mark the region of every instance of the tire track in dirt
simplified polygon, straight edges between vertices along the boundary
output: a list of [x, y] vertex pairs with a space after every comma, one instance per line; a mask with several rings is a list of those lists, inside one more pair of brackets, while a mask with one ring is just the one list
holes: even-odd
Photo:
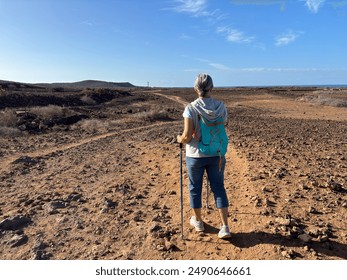
[[169, 99], [174, 101], [184, 106], [185, 106], [189, 103], [188, 102], [184, 100], [179, 96], [173, 96], [165, 95], [161, 93], [160, 94], [161, 90], [150, 90], [152, 91], [148, 91], [148, 93], [152, 94]]
[[[2, 159], [2, 163], [0, 167], [0, 172], [6, 170], [11, 163], [22, 156], [34, 157], [33, 158], [46, 156], [53, 153], [65, 151], [94, 142], [100, 140], [110, 137], [117, 136], [124, 133], [129, 133], [140, 130], [144, 129], [148, 129], [160, 126], [164, 126], [167, 125], [167, 122], [162, 122], [143, 126], [137, 127], [120, 131], [114, 131], [98, 135], [76, 142], [48, 148], [26, 153], [17, 153], [10, 156], [5, 157]], [[170, 122], [170, 124], [179, 124], [179, 120], [174, 122]]]

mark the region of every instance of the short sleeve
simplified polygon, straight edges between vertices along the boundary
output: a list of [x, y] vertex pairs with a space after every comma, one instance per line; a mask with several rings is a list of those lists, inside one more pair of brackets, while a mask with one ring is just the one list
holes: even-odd
[[191, 111], [192, 109], [190, 105], [190, 104], [186, 106], [183, 113], [183, 117], [186, 118], [193, 119], [193, 116]]

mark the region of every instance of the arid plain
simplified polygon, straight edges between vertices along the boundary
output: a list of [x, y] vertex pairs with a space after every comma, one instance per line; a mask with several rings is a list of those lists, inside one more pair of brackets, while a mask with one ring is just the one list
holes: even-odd
[[230, 202], [230, 221], [232, 236], [231, 240], [218, 240], [217, 235], [220, 224], [211, 193], [207, 198], [204, 185], [204, 205], [209, 204], [202, 210], [207, 232], [196, 234], [189, 225], [190, 214], [185, 163], [183, 167], [184, 195], [184, 240], [181, 239], [180, 212], [180, 175], [179, 146], [175, 143], [176, 135], [182, 132], [183, 124], [182, 113], [185, 105], [196, 98], [193, 88], [139, 88], [135, 87], [109, 88], [77, 88], [19, 84], [1, 82], [0, 90], [0, 259], [170, 259], [188, 260], [195, 259], [288, 260], [347, 259], [347, 89], [283, 87], [261, 88], [216, 88], [211, 95], [224, 101], [229, 111], [228, 134], [230, 139], [225, 177], [225, 183]]

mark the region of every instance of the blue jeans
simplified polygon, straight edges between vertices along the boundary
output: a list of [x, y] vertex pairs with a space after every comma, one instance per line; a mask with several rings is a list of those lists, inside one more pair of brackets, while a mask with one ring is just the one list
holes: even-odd
[[203, 179], [204, 171], [206, 170], [212, 192], [213, 192], [216, 205], [217, 209], [229, 206], [228, 200], [224, 186], [224, 174], [225, 166], [226, 162], [225, 157], [222, 157], [222, 165], [220, 170], [220, 157], [218, 156], [216, 157], [208, 157], [200, 158], [186, 157], [186, 164], [188, 172], [189, 180], [190, 206], [193, 208], [202, 208], [202, 191]]

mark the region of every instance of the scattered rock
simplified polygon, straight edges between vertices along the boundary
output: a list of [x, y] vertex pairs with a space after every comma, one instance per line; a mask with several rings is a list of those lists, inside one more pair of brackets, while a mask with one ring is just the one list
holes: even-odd
[[281, 251], [281, 255], [286, 258], [289, 259], [294, 259], [296, 254], [295, 251], [294, 251], [291, 249], [287, 251], [288, 250], [285, 250]]
[[165, 251], [179, 251], [180, 249], [178, 248], [176, 243], [172, 241], [165, 240], [165, 248], [164, 246]]
[[14, 164], [22, 164], [26, 166], [31, 166], [36, 164], [40, 161], [38, 159], [27, 156], [24, 156], [20, 157], [11, 163]]
[[45, 250], [48, 246], [47, 244], [41, 241], [37, 241], [31, 251], [32, 253], [32, 259], [35, 260], [49, 260], [52, 256], [52, 254], [51, 253], [47, 253]]
[[282, 226], [289, 226], [291, 222], [291, 220], [286, 218], [276, 218], [275, 221], [276, 223]]
[[104, 203], [107, 208], [114, 209], [118, 206], [118, 203], [117, 202], [107, 198], [105, 198], [104, 201]]
[[329, 239], [328, 235], [321, 235], [319, 236], [318, 237], [318, 241], [321, 242], [327, 242]]
[[22, 245], [26, 243], [28, 240], [28, 239], [27, 235], [23, 234], [16, 234], [7, 242], [7, 246], [8, 245], [13, 248], [13, 247], [17, 247]]
[[300, 234], [298, 237], [300, 240], [306, 243], [308, 243], [312, 241], [312, 237], [308, 234], [307, 234], [303, 233], [305, 234]]
[[162, 227], [157, 223], [156, 223], [150, 227], [149, 232], [151, 233], [152, 232], [156, 232], [162, 229]]
[[320, 214], [322, 213], [318, 211], [315, 207], [311, 206], [310, 206], [308, 210], [309, 213], [314, 214]]
[[13, 231], [21, 229], [29, 225], [32, 221], [30, 217], [24, 216], [13, 216], [15, 217], [7, 218], [0, 222], [0, 230], [2, 231], [11, 230]]
[[265, 192], [271, 192], [274, 190], [269, 187], [265, 186], [263, 188], [262, 186], [262, 191]]
[[274, 177], [278, 179], [282, 179], [289, 174], [289, 173], [286, 168], [281, 167], [281, 168], [276, 169], [273, 175]]
[[303, 190], [310, 190], [310, 188], [305, 184], [300, 184], [299, 187]]
[[332, 191], [339, 192], [343, 191], [342, 185], [338, 183], [331, 179], [331, 180], [328, 181], [326, 185], [326, 187], [332, 190]]
[[65, 208], [69, 206], [69, 203], [61, 200], [54, 200], [56, 201], [51, 201], [45, 204], [45, 212], [50, 215], [57, 214], [59, 209]]

